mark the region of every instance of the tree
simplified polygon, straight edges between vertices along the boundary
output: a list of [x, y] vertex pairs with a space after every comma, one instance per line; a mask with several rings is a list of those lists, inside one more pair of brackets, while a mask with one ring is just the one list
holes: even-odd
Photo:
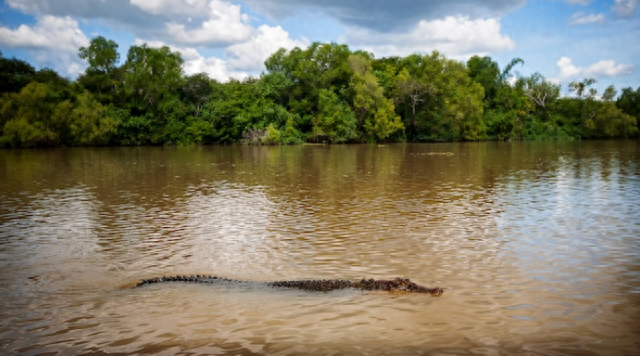
[[[583, 95], [585, 90], [591, 85], [596, 83], [596, 80], [591, 78], [586, 78], [579, 82], [575, 81], [572, 81], [569, 85], [569, 89], [571, 92], [575, 92], [578, 97], [578, 98], [582, 98]], [[594, 94], [592, 91], [591, 96], [595, 96], [595, 92]]]
[[429, 141], [566, 137], [633, 137], [638, 135], [640, 116], [640, 89], [624, 88], [616, 101], [617, 91], [610, 85], [598, 99], [593, 78], [572, 82], [569, 89], [576, 95], [560, 98], [560, 86], [548, 81], [538, 73], [512, 81], [511, 72], [522, 60], [516, 57], [502, 69], [489, 57], [474, 56], [465, 63], [449, 59], [435, 51], [429, 54], [376, 59], [366, 51], [351, 51], [347, 46], [334, 43], [314, 43], [306, 48], [280, 49], [265, 61], [267, 71], [259, 77], [219, 83], [202, 73], [187, 76], [182, 71], [183, 60], [180, 54], [166, 47], [152, 48], [145, 44], [129, 48], [125, 64], [119, 65], [118, 44], [99, 35], [77, 53], [88, 62], [87, 70], [74, 83], [48, 68], [37, 70], [23, 60], [0, 58], [0, 147], [71, 146], [118, 144], [122, 145], [218, 143], [248, 142], [282, 144], [300, 143], [304, 140], [327, 141], [332, 143], [392, 140]]
[[58, 100], [63, 100], [67, 99], [72, 98], [73, 94], [73, 89], [70, 80], [66, 78], [59, 75], [55, 70], [48, 68], [44, 68], [37, 71], [34, 76], [33, 81], [47, 85], [54, 95]]
[[199, 117], [202, 105], [206, 102], [210, 100], [213, 93], [213, 89], [211, 84], [211, 80], [206, 73], [198, 73], [185, 78], [184, 82], [181, 88], [182, 93], [187, 102], [194, 106], [194, 117]]
[[404, 129], [401, 119], [395, 112], [395, 107], [392, 101], [384, 96], [383, 90], [372, 71], [371, 61], [361, 55], [352, 55], [348, 58], [349, 66], [353, 73], [351, 85], [354, 94], [353, 105], [359, 124], [363, 127], [368, 141], [377, 141], [384, 140], [396, 132]]
[[482, 121], [484, 90], [482, 86], [470, 78], [467, 68], [462, 62], [447, 59], [439, 53], [435, 51], [428, 55], [411, 55], [402, 59], [398, 64], [398, 73], [393, 82], [393, 89], [390, 94], [403, 117], [408, 139], [414, 141], [464, 140], [477, 140], [483, 135]]
[[435, 91], [433, 84], [424, 81], [412, 76], [406, 68], [403, 68], [397, 75], [395, 78], [394, 83], [396, 90], [396, 95], [401, 98], [400, 101], [406, 101], [411, 109], [411, 119], [407, 129], [411, 131], [412, 135], [416, 133], [418, 124], [416, 117], [420, 105], [434, 95]]
[[45, 84], [33, 82], [26, 86], [18, 93], [12, 93], [7, 97], [3, 98], [0, 114], [0, 119], [5, 120], [0, 137], [0, 146], [22, 147], [53, 146], [60, 144], [61, 131], [64, 123], [56, 122], [53, 114], [55, 105], [54, 92]]
[[79, 52], [79, 57], [86, 60], [90, 64], [86, 72], [103, 73], [111, 73], [117, 66], [117, 62], [119, 61], [118, 44], [112, 40], [108, 40], [101, 36], [99, 36], [91, 40], [89, 47], [80, 47]]
[[638, 125], [640, 125], [640, 86], [635, 91], [630, 87], [628, 87], [623, 89], [620, 96], [616, 102], [616, 106], [622, 110], [625, 113], [635, 117], [637, 121]]
[[87, 61], [88, 66], [84, 74], [77, 79], [81, 86], [93, 93], [100, 102], [104, 103], [115, 102], [114, 96], [122, 83], [122, 74], [120, 68], [118, 68], [119, 54], [117, 50], [118, 46], [113, 40], [108, 40], [101, 36], [99, 36], [91, 40], [89, 47], [80, 47], [78, 56]]
[[507, 65], [503, 70], [503, 71], [500, 76], [502, 83], [506, 83], [510, 76], [511, 71], [517, 64], [524, 65], [524, 61], [520, 58], [513, 58]]
[[2, 57], [2, 53], [0, 51], [0, 94], [8, 92], [18, 92], [33, 80], [36, 72], [34, 67], [25, 61], [14, 58], [9, 59]]
[[530, 100], [541, 109], [546, 110], [548, 103], [554, 101], [559, 97], [560, 91], [559, 85], [547, 81], [541, 74], [536, 72], [530, 76], [518, 80], [517, 85]]
[[488, 137], [500, 139], [514, 138], [518, 136], [517, 129], [523, 114], [521, 97], [518, 92], [509, 82], [512, 70], [516, 65], [524, 63], [522, 59], [516, 57], [510, 61], [501, 72], [497, 63], [489, 57], [480, 57], [474, 56], [467, 63], [467, 67], [469, 71], [469, 75], [473, 80], [482, 85], [485, 94], [484, 103], [484, 123]]
[[259, 84], [259, 89], [263, 98], [284, 107], [288, 105], [290, 96], [289, 94], [294, 82], [282, 72], [274, 71], [261, 76]]
[[638, 130], [636, 118], [623, 112], [615, 106], [614, 102], [608, 101], [606, 102], [596, 102], [592, 111], [583, 123], [584, 128], [583, 137], [588, 138], [597, 138], [634, 137], [638, 135]]
[[443, 106], [440, 111], [440, 116], [445, 126], [449, 128], [449, 134], [451, 139], [458, 140], [479, 140], [483, 134], [483, 127], [482, 123], [484, 90], [482, 86], [471, 79], [468, 75], [466, 68], [462, 63], [451, 60], [443, 59], [444, 63], [444, 70], [441, 76], [440, 82], [443, 98]]
[[602, 100], [607, 101], [613, 101], [617, 94], [617, 91], [613, 85], [609, 85], [605, 90], [605, 91], [602, 96]]
[[390, 97], [394, 88], [394, 81], [399, 72], [400, 68], [399, 64], [401, 61], [401, 57], [393, 56], [395, 57], [382, 58], [378, 59], [374, 58], [370, 59], [372, 60], [373, 73], [378, 79], [380, 84], [383, 88], [386, 96]]
[[437, 52], [435, 52], [430, 56], [422, 56], [416, 54], [390, 62], [397, 67], [396, 74], [392, 81], [392, 86], [389, 94], [402, 118], [406, 129], [406, 135], [409, 140], [424, 140], [425, 132], [430, 130], [434, 118], [431, 114], [431, 110], [439, 104], [437, 95], [438, 89], [435, 84], [436, 79], [441, 68]]
[[338, 95], [329, 89], [322, 89], [320, 92], [319, 107], [319, 112], [314, 121], [314, 137], [321, 137], [326, 138], [329, 142], [338, 143], [349, 142], [357, 137], [356, 116], [349, 105], [338, 97]]
[[77, 146], [92, 146], [109, 144], [113, 135], [117, 132], [118, 121], [108, 116], [105, 108], [87, 91], [85, 91], [77, 96], [75, 105], [70, 109], [67, 101], [60, 103], [56, 108], [54, 116], [62, 118], [65, 117], [68, 122], [70, 138], [71, 144]]
[[484, 88], [485, 98], [485, 104], [488, 109], [494, 107], [494, 102], [500, 89], [503, 84], [503, 75], [501, 75], [500, 70], [497, 63], [487, 56], [484, 57], [474, 56], [467, 61], [467, 66], [470, 77]]
[[133, 100], [137, 100], [141, 105], [146, 106], [152, 109], [156, 108], [162, 99], [167, 96], [171, 96], [175, 92], [182, 86], [182, 66], [184, 62], [179, 52], [173, 52], [166, 46], [159, 48], [151, 48], [144, 44], [140, 46], [133, 46], [128, 50], [127, 60], [124, 65], [125, 70], [124, 79], [124, 86], [127, 93]]
[[[281, 48], [264, 62], [268, 72], [268, 76], [278, 73], [278, 79], [288, 87], [288, 98], [287, 102], [288, 108], [299, 114], [301, 118], [314, 116], [318, 111], [319, 98], [320, 90], [331, 88], [338, 92], [343, 88], [348, 87], [351, 74], [347, 60], [351, 52], [347, 45], [329, 44], [323, 44], [316, 42], [305, 49], [295, 48], [289, 51]], [[277, 102], [283, 104], [285, 100], [278, 98]], [[306, 128], [310, 130], [311, 126]]]

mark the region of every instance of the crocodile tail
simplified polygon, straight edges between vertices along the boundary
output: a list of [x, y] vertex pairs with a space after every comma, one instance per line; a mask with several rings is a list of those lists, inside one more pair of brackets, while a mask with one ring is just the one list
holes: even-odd
[[162, 283], [167, 282], [180, 282], [203, 283], [212, 283], [228, 281], [232, 281], [232, 280], [225, 278], [215, 276], [199, 275], [178, 275], [176, 276], [165, 276], [157, 278], [144, 279], [135, 284], [133, 288], [139, 287], [150, 284]]

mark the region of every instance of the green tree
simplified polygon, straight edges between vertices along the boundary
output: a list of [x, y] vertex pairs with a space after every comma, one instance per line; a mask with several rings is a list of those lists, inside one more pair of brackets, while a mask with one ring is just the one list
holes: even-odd
[[371, 60], [359, 54], [355, 55], [351, 55], [348, 59], [349, 66], [353, 73], [351, 85], [354, 94], [353, 105], [356, 116], [359, 124], [363, 129], [368, 141], [380, 141], [388, 138], [395, 133], [404, 129], [401, 119], [395, 112], [395, 107], [392, 101], [384, 96], [384, 92], [372, 70]]
[[187, 76], [182, 72], [183, 58], [167, 47], [153, 48], [143, 45], [130, 47], [125, 63], [119, 66], [118, 44], [100, 36], [93, 39], [88, 47], [80, 47], [78, 55], [89, 64], [85, 72], [73, 83], [47, 67], [37, 71], [25, 61], [0, 57], [0, 147], [26, 147], [72, 145], [97, 145], [194, 144], [248, 142], [259, 144], [294, 144], [306, 140], [338, 143], [342, 142], [395, 140], [424, 141], [568, 137], [601, 138], [638, 136], [640, 116], [640, 89], [625, 88], [616, 101], [617, 91], [610, 85], [599, 99], [593, 78], [572, 82], [568, 88], [576, 95], [560, 98], [560, 86], [549, 82], [538, 73], [512, 81], [511, 70], [523, 61], [516, 57], [502, 69], [489, 57], [474, 56], [465, 63], [449, 59], [435, 51], [430, 54], [376, 59], [366, 51], [351, 51], [346, 45], [315, 43], [306, 48], [280, 49], [265, 61], [267, 72], [256, 78], [218, 83], [203, 73]]
[[[596, 83], [596, 80], [592, 78], [586, 78], [579, 82], [577, 81], [572, 81], [569, 85], [569, 89], [571, 92], [575, 92], [578, 97], [578, 98], [582, 98], [583, 95], [586, 89], [591, 85]], [[595, 96], [592, 92], [591, 96]]]
[[560, 96], [560, 86], [547, 80], [537, 72], [527, 77], [519, 78], [516, 84], [517, 90], [521, 91], [530, 103], [528, 115], [523, 120], [523, 132], [522, 136], [526, 138], [536, 138], [559, 137], [566, 136], [566, 131], [563, 126], [565, 120], [557, 115], [555, 106]]
[[520, 58], [513, 58], [505, 67], [502, 72], [500, 76], [502, 82], [505, 83], [508, 81], [511, 74], [511, 71], [516, 65], [521, 64], [519, 65], [524, 65], [524, 61]]
[[8, 92], [18, 92], [33, 80], [36, 72], [34, 67], [25, 61], [14, 58], [9, 59], [2, 57], [2, 53], [0, 51], [0, 94]]
[[294, 82], [281, 71], [275, 71], [264, 74], [260, 77], [259, 88], [262, 98], [263, 98], [285, 108], [288, 104], [290, 99], [290, 92], [293, 86]]
[[99, 36], [91, 40], [89, 47], [80, 47], [79, 52], [79, 57], [86, 60], [89, 64], [87, 71], [96, 72], [109, 73], [115, 69], [119, 60], [119, 54], [117, 50], [118, 44], [112, 40], [108, 40], [101, 36]]
[[52, 95], [52, 101], [56, 101], [59, 102], [67, 99], [71, 99], [75, 96], [74, 87], [68, 78], [63, 77], [54, 70], [49, 68], [44, 68], [37, 71], [34, 77], [33, 81], [44, 84], [48, 87]]
[[281, 136], [281, 134], [279, 130], [275, 127], [273, 123], [272, 123], [267, 126], [265, 133], [260, 139], [262, 144], [280, 144]]
[[405, 126], [408, 131], [410, 137], [415, 137], [419, 129], [417, 117], [419, 109], [424, 102], [433, 98], [436, 90], [432, 83], [415, 77], [410, 74], [407, 68], [403, 68], [394, 78], [395, 93], [396, 101], [404, 105], [405, 108], [410, 108], [409, 112], [404, 111], [406, 125]]
[[628, 87], [623, 89], [620, 96], [616, 102], [616, 106], [621, 109], [624, 113], [628, 114], [636, 118], [639, 126], [640, 124], [640, 86], [635, 91], [630, 87]]
[[56, 102], [54, 92], [45, 84], [33, 82], [26, 86], [18, 93], [13, 93], [3, 96], [0, 114], [3, 124], [0, 140], [0, 146], [23, 147], [48, 146], [55, 146], [61, 143], [61, 133], [65, 123], [56, 122], [53, 114]]
[[152, 143], [170, 145], [190, 145], [198, 138], [192, 137], [188, 134], [186, 129], [193, 120], [193, 116], [190, 115], [188, 106], [176, 97], [172, 97], [161, 102], [156, 116], [160, 116], [155, 120], [162, 120], [163, 126], [159, 129], [154, 131], [151, 136]]
[[281, 135], [281, 143], [286, 145], [295, 144], [299, 144], [304, 142], [304, 137], [302, 133], [297, 129], [295, 124], [296, 120], [295, 121], [295, 116], [291, 115], [287, 120], [283, 128], [280, 129]]
[[[405, 58], [400, 63], [401, 69], [395, 81], [395, 87], [392, 96], [400, 108], [399, 112], [404, 113], [404, 119], [407, 124], [407, 118], [412, 118], [408, 126], [412, 126], [409, 132], [409, 139], [416, 141], [455, 140], [476, 140], [482, 137], [483, 133], [482, 120], [484, 91], [482, 86], [470, 78], [466, 65], [457, 61], [447, 59], [439, 53], [435, 51], [428, 56], [412, 55]], [[416, 87], [422, 90], [423, 95], [410, 94]]]
[[344, 101], [340, 99], [338, 95], [331, 90], [323, 88], [320, 92], [319, 112], [314, 121], [314, 128], [313, 135], [315, 140], [325, 139], [330, 142], [337, 143], [347, 142], [353, 140], [357, 137], [356, 118], [354, 113], [350, 106]]
[[151, 137], [153, 122], [152, 114], [148, 113], [144, 113], [139, 115], [131, 115], [129, 110], [112, 106], [108, 106], [109, 117], [119, 118], [120, 125], [119, 123], [116, 139], [119, 144], [125, 146], [136, 146], [147, 145], [151, 143]]
[[[216, 93], [211, 100], [205, 103], [202, 108], [201, 118], [210, 124], [212, 129], [210, 139], [222, 143], [233, 143], [239, 141], [245, 136], [252, 136], [251, 140], [259, 141], [262, 136], [264, 130], [276, 112], [271, 105], [264, 105], [265, 101], [261, 97], [258, 80], [250, 78], [242, 81], [232, 80], [216, 89]], [[260, 132], [259, 136], [256, 131]]]
[[[180, 115], [180, 110], [167, 115], [166, 103], [171, 103], [178, 96], [183, 85], [183, 75], [182, 68], [183, 60], [179, 52], [172, 52], [168, 47], [156, 48], [151, 48], [145, 44], [130, 47], [126, 61], [123, 66], [123, 85], [126, 102], [130, 109], [132, 122], [123, 122], [120, 129], [134, 129], [134, 135], [137, 144], [141, 143], [164, 144], [167, 137], [165, 125], [176, 125], [175, 117]], [[180, 124], [172, 127], [184, 127]]]
[[524, 95], [530, 99], [537, 107], [543, 110], [547, 109], [550, 102], [554, 102], [560, 96], [560, 86], [546, 80], [541, 74], [537, 72], [528, 77], [520, 78], [517, 83], [517, 86], [523, 91]]
[[605, 91], [602, 96], [602, 100], [607, 101], [613, 101], [615, 98], [617, 94], [617, 91], [613, 85], [609, 85], [605, 90]]
[[495, 105], [496, 98], [504, 82], [497, 62], [493, 61], [490, 57], [486, 56], [485, 57], [473, 56], [467, 62], [468, 73], [470, 77], [484, 88], [485, 98], [485, 107], [488, 109], [492, 109]]
[[77, 96], [75, 105], [69, 111], [69, 101], [65, 101], [59, 104], [54, 112], [54, 116], [63, 119], [66, 115], [66, 120], [69, 126], [70, 143], [75, 146], [91, 146], [106, 145], [110, 143], [112, 138], [116, 133], [119, 124], [118, 120], [107, 115], [108, 111], [87, 91], [85, 91]]
[[124, 77], [124, 87], [130, 99], [136, 101], [141, 108], [156, 109], [163, 99], [172, 95], [183, 85], [183, 74], [182, 70], [183, 60], [179, 52], [173, 52], [166, 46], [159, 48], [151, 48], [144, 44], [143, 45], [130, 47], [124, 67], [125, 72]]
[[84, 74], [78, 78], [78, 83], [86, 89], [93, 93], [103, 103], [107, 103], [114, 100], [114, 96], [121, 85], [122, 81], [122, 72], [118, 66], [119, 59], [118, 44], [112, 40], [108, 40], [101, 36], [99, 36], [91, 40], [89, 47], [81, 47], [78, 54], [80, 58], [87, 61], [88, 66]]
[[[318, 111], [319, 97], [321, 89], [332, 89], [336, 92], [340, 92], [344, 88], [348, 87], [351, 74], [347, 60], [351, 52], [347, 45], [329, 44], [323, 44], [315, 42], [305, 49], [295, 48], [289, 51], [281, 49], [275, 53], [264, 62], [268, 72], [269, 80], [274, 79], [287, 86], [287, 92], [283, 97], [275, 99], [279, 104], [287, 104], [287, 108], [298, 114], [300, 119], [299, 126], [306, 131], [312, 131], [312, 118]], [[270, 76], [278, 72], [277, 79]]]
[[193, 106], [193, 113], [195, 117], [199, 117], [201, 111], [202, 105], [211, 99], [213, 92], [212, 82], [206, 73], [199, 73], [186, 77], [181, 88], [181, 91], [186, 102]]
[[386, 96], [391, 97], [394, 86], [394, 81], [400, 69], [399, 63], [401, 62], [401, 58], [396, 56], [393, 57], [383, 58], [377, 59], [371, 58], [373, 70], [374, 73], [378, 79], [380, 84], [383, 88]]
[[469, 71], [469, 75], [473, 80], [482, 85], [485, 94], [484, 103], [484, 123], [487, 137], [493, 139], [506, 139], [517, 138], [520, 134], [521, 121], [524, 116], [523, 101], [519, 91], [508, 83], [511, 75], [511, 71], [516, 65], [525, 63], [519, 58], [513, 58], [501, 72], [497, 63], [489, 57], [483, 57], [473, 56], [467, 63], [467, 67]]
[[637, 121], [636, 118], [623, 112], [610, 101], [605, 102], [596, 102], [592, 103], [593, 107], [587, 114], [585, 118], [584, 125], [583, 137], [588, 138], [617, 138], [636, 137], [638, 133]]
[[483, 134], [483, 126], [482, 122], [484, 90], [482, 86], [470, 78], [465, 67], [462, 63], [451, 60], [445, 60], [444, 72], [442, 76], [441, 89], [444, 93], [444, 110], [442, 110], [444, 121], [450, 127], [451, 137], [455, 140], [479, 140]]

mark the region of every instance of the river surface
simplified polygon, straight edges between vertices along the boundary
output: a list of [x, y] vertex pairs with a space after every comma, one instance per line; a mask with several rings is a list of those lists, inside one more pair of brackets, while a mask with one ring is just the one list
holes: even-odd
[[[420, 355], [510, 354], [551, 355], [640, 355], [640, 141], [563, 142], [546, 142], [266, 147], [122, 148], [31, 150], [0, 150], [0, 355], [209, 355]], [[208, 274], [256, 282], [298, 279], [346, 279], [406, 277], [424, 286], [444, 288], [443, 296], [345, 290], [323, 293], [270, 288], [259, 283], [208, 285], [169, 282], [130, 289], [140, 279], [183, 274]]]

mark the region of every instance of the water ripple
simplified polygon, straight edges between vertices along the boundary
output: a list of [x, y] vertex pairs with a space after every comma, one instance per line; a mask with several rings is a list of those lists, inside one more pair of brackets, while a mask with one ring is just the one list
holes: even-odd
[[[53, 151], [46, 154], [0, 152], [14, 173], [0, 182], [0, 351], [4, 354], [180, 353], [201, 354], [598, 354], [637, 352], [640, 283], [640, 153], [636, 142], [549, 143], [510, 143], [364, 146], [238, 147]], [[177, 283], [122, 290], [137, 280], [160, 275], [207, 273], [254, 281], [306, 278], [385, 278], [403, 276], [425, 285], [440, 285], [446, 292], [441, 298], [404, 294], [371, 293], [349, 290], [320, 294], [266, 288], [263, 284], [194, 285]]]

